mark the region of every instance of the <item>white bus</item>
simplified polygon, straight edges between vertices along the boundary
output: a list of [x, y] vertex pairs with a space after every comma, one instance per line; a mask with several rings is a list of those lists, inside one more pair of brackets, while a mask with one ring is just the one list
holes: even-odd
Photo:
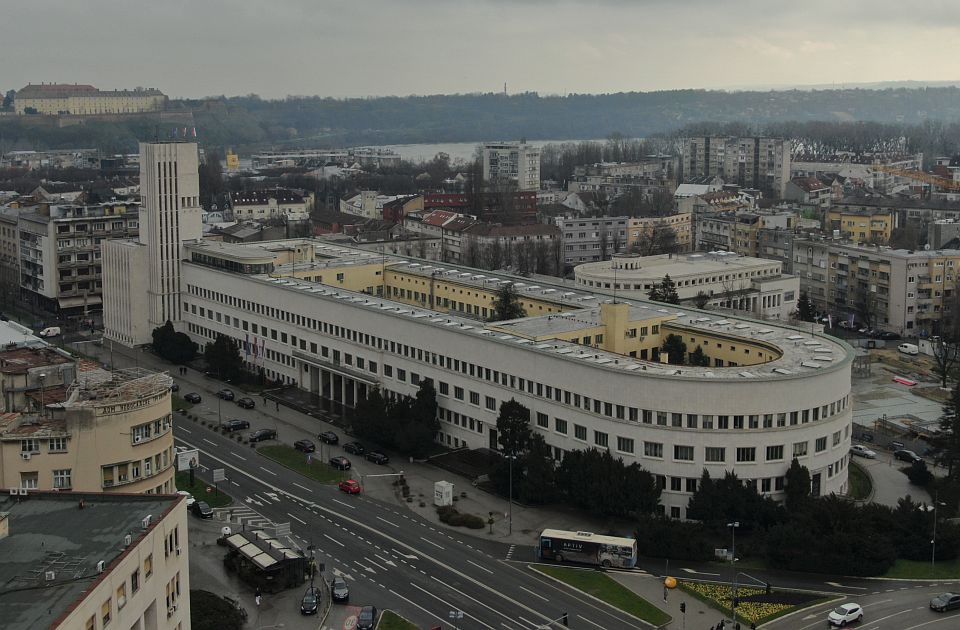
[[553, 560], [559, 562], [569, 561], [606, 567], [634, 568], [637, 561], [637, 541], [633, 538], [598, 535], [590, 532], [544, 529], [539, 536], [538, 555], [541, 559]]

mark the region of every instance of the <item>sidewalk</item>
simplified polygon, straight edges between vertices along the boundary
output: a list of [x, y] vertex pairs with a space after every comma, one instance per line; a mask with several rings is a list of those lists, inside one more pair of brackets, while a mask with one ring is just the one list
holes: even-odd
[[[560, 506], [542, 507], [528, 507], [513, 503], [511, 528], [508, 500], [473, 487], [470, 479], [425, 463], [405, 461], [389, 452], [393, 459], [388, 467], [360, 464], [361, 470], [354, 473], [403, 472], [410, 488], [412, 502], [406, 502], [393, 484], [394, 477], [364, 479], [364, 493], [373, 498], [402, 505], [441, 527], [479, 538], [518, 545], [536, 545], [538, 532], [547, 528], [604, 533], [614, 532], [625, 535], [632, 533], [628, 525], [618, 525], [605, 520], [590, 519], [581, 512]], [[343, 421], [318, 410], [306, 413], [300, 404], [300, 410], [285, 406], [283, 398], [267, 393], [268, 398], [280, 404], [259, 405], [262, 394], [250, 393], [257, 402], [256, 413], [276, 423], [281, 441], [289, 445], [299, 438], [315, 440], [318, 432], [333, 429], [339, 433], [343, 432]], [[171, 373], [181, 386], [181, 392], [193, 389], [211, 394], [225, 385], [221, 381], [209, 378], [190, 368], [185, 376], [176, 375], [176, 366], [165, 362], [151, 353], [114, 344], [113, 356], [118, 368], [137, 365]], [[457, 500], [454, 505], [459, 511], [480, 516], [486, 522], [491, 512], [495, 521], [492, 535], [488, 526], [478, 530], [461, 527], [450, 527], [441, 523], [433, 506], [434, 484], [437, 480], [453, 482]], [[108, 342], [101, 346], [92, 341], [79, 343], [79, 351], [108, 363], [111, 353]], [[241, 391], [237, 385], [229, 385], [236, 391]]]
[[[652, 604], [671, 615], [672, 621], [662, 627], [674, 630], [705, 630], [712, 629], [723, 617], [719, 611], [711, 608], [699, 600], [677, 588], [667, 591], [667, 601], [664, 603], [664, 593], [663, 578], [647, 574], [611, 571], [606, 574], [645, 599]], [[682, 614], [680, 610], [680, 602], [686, 603], [686, 613]]]

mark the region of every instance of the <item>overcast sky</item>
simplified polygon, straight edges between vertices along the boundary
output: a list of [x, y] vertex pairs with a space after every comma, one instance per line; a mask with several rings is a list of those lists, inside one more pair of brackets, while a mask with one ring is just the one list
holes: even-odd
[[269, 98], [309, 94], [329, 96], [401, 95], [500, 91], [536, 91], [543, 94], [596, 93], [666, 89], [849, 83], [901, 80], [959, 80], [955, 46], [960, 28], [960, 0], [851, 0], [461, 0], [0, 0], [0, 89], [18, 89], [30, 82], [79, 82], [111, 89], [150, 85], [175, 98], [256, 93]]

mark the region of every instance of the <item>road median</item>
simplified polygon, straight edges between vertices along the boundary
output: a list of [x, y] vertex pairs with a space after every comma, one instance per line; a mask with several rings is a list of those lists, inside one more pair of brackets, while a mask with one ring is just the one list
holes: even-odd
[[291, 470], [320, 483], [330, 485], [335, 484], [348, 477], [347, 473], [335, 469], [325, 462], [319, 460], [312, 454], [307, 454], [285, 445], [275, 445], [263, 446], [256, 449], [259, 454]]

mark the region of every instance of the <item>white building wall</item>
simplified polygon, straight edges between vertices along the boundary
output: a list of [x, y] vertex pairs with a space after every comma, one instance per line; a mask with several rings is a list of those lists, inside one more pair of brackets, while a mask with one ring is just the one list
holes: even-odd
[[143, 244], [129, 240], [104, 241], [102, 248], [104, 336], [108, 339], [129, 346], [141, 345], [151, 342], [152, 329], [148, 323], [148, 312], [145, 288], [148, 282], [147, 250]]
[[[732, 469], [743, 479], [755, 480], [759, 489], [770, 483], [770, 497], [783, 498], [776, 481], [785, 475], [797, 444], [807, 452], [797, 457], [820, 482], [820, 494], [845, 492], [851, 422], [849, 361], [841, 360], [818, 371], [747, 379], [664, 376], [605, 368], [467, 331], [461, 331], [404, 315], [350, 305], [341, 300], [289, 290], [275, 283], [223, 272], [188, 263], [184, 268], [187, 333], [201, 345], [224, 333], [244, 341], [243, 322], [263, 324], [270, 329], [264, 346], [268, 356], [261, 363], [267, 373], [316, 391], [312, 368], [294, 353], [293, 343], [316, 362], [334, 369], [333, 352], [338, 351], [342, 368], [349, 353], [354, 371], [359, 357], [364, 360], [364, 371], [387, 391], [413, 396], [417, 389], [412, 376], [435, 379], [439, 393], [446, 382], [449, 393], [438, 395], [443, 418], [440, 438], [452, 446], [489, 447], [500, 403], [513, 397], [531, 410], [531, 425], [555, 449], [567, 450], [594, 447], [598, 432], [606, 434], [610, 450], [629, 464], [635, 462], [663, 477], [666, 485], [661, 500], [668, 515], [683, 517], [692, 492], [686, 491], [706, 467], [715, 478]], [[702, 428], [707, 415], [716, 427], [724, 414], [732, 427], [736, 416], [743, 416], [744, 430]], [[515, 385], [493, 383], [487, 373], [508, 366]], [[676, 460], [674, 446], [694, 446], [693, 461]], [[706, 447], [724, 448], [725, 462], [706, 462]], [[737, 448], [755, 448], [755, 462], [736, 462]], [[766, 462], [766, 447], [783, 446], [783, 458]], [[519, 379], [529, 376], [543, 381], [520, 391]], [[602, 401], [600, 414], [584, 408], [585, 399]], [[633, 452], [618, 451], [618, 437], [633, 441]], [[662, 456], [645, 456], [645, 442], [662, 448]], [[463, 426], [449, 422], [447, 413], [468, 419]], [[463, 361], [460, 371], [446, 367], [445, 359]], [[548, 427], [538, 427], [538, 413], [546, 414]], [[584, 428], [586, 439], [576, 438], [575, 424]], [[652, 411], [651, 424], [644, 424], [642, 410]], [[815, 443], [825, 437], [827, 447], [817, 453]], [[320, 322], [318, 330], [303, 316], [307, 313]], [[250, 309], [258, 304], [267, 315], [253, 315]], [[454, 398], [457, 386], [464, 389], [463, 401]], [[826, 419], [813, 420], [815, 408], [817, 416], [827, 408]], [[557, 420], [566, 421], [566, 433], [559, 432]], [[657, 412], [665, 413], [665, 424], [658, 425]], [[478, 404], [470, 404], [470, 392], [476, 392]], [[546, 387], [561, 391], [547, 398]], [[630, 421], [631, 408], [637, 410], [637, 421]], [[606, 416], [604, 403], [610, 403], [612, 416]], [[698, 428], [687, 427], [695, 414]], [[481, 368], [471, 373], [467, 361]], [[349, 330], [330, 328], [349, 323]], [[748, 428], [752, 419], [758, 428]]]

